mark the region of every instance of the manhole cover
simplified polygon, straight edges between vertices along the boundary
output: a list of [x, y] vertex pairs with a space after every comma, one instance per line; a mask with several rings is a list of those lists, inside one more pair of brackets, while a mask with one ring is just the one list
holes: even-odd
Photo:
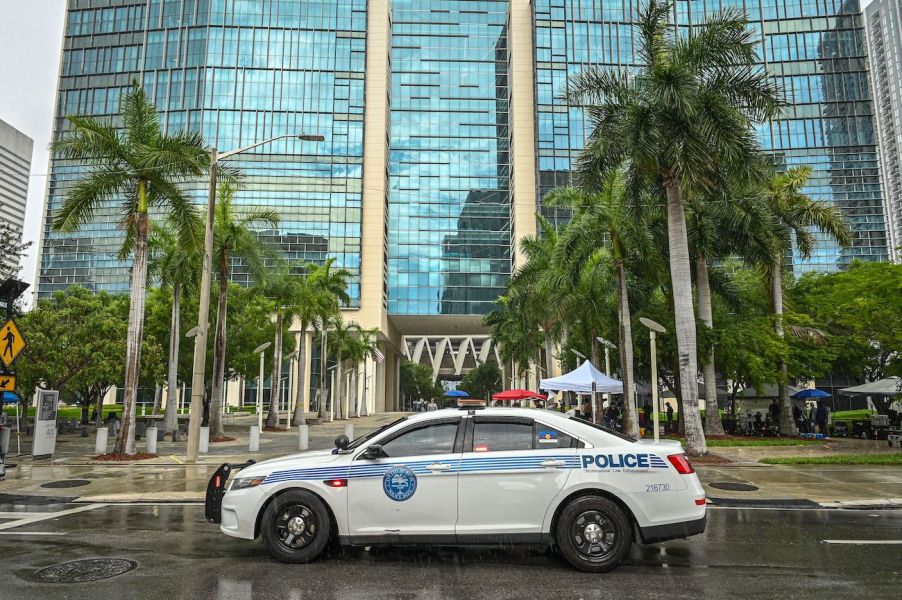
[[46, 488], [71, 488], [84, 486], [89, 484], [92, 482], [89, 480], [74, 479], [72, 480], [66, 480], [44, 483], [46, 484], [41, 484], [41, 487]]
[[759, 489], [758, 487], [750, 484], [731, 482], [717, 482], [709, 484], [709, 486], [715, 488], [730, 491], [755, 491]]
[[38, 581], [48, 583], [76, 583], [96, 581], [118, 576], [135, 568], [138, 564], [131, 560], [115, 558], [95, 558], [77, 560], [58, 564], [43, 568], [35, 573], [34, 578]]

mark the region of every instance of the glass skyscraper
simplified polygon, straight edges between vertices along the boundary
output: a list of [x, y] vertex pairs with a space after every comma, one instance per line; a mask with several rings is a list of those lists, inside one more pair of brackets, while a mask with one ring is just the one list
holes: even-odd
[[[56, 132], [66, 131], [65, 115], [76, 113], [114, 118], [121, 93], [135, 80], [148, 90], [168, 131], [194, 130], [222, 152], [282, 134], [319, 134], [326, 142], [281, 141], [261, 147], [232, 162], [247, 174], [235, 200], [239, 210], [263, 207], [278, 209], [280, 226], [258, 232], [292, 260], [322, 261], [331, 257], [354, 274], [348, 319], [379, 330], [385, 361], [368, 366], [376, 409], [396, 407], [399, 356], [428, 357], [435, 372], [457, 372], [486, 359], [491, 351], [482, 322], [521, 259], [516, 240], [536, 233], [536, 211], [561, 221], [568, 217], [541, 206], [546, 191], [571, 180], [571, 166], [588, 132], [583, 115], [558, 99], [569, 74], [589, 65], [628, 67], [635, 63], [633, 30], [639, 0], [69, 0], [60, 76]], [[888, 251], [859, 0], [678, 0], [673, 10], [683, 32], [723, 6], [743, 7], [763, 39], [761, 60], [788, 92], [793, 104], [781, 119], [758, 128], [762, 143], [784, 166], [810, 164], [815, 170], [807, 192], [841, 207], [855, 229], [855, 247], [844, 250], [823, 242], [809, 261], [792, 260], [795, 271], [840, 269], [852, 259], [886, 260]], [[79, 233], [54, 233], [49, 224], [81, 166], [53, 160], [41, 253], [39, 292], [43, 296], [73, 284], [121, 293], [129, 288], [129, 263], [116, 257], [122, 238], [117, 211], [103, 208]], [[199, 204], [205, 203], [206, 185], [201, 180], [187, 190]], [[246, 268], [233, 264], [233, 280], [248, 282]]]
[[[814, 170], [806, 192], [816, 199], [829, 201], [841, 208], [854, 231], [854, 245], [844, 250], [822, 235], [812, 257], [805, 261], [795, 254], [792, 264], [796, 275], [808, 271], [832, 271], [847, 265], [853, 259], [876, 261], [888, 259], [887, 227], [883, 209], [863, 25], [859, 0], [678, 0], [674, 6], [676, 21], [684, 29], [704, 21], [707, 15], [722, 8], [737, 7], [747, 12], [752, 27], [764, 37], [759, 52], [764, 65], [784, 89], [792, 105], [781, 118], [757, 128], [762, 145], [784, 166], [810, 165]], [[535, 11], [537, 123], [537, 143], [540, 196], [553, 187], [569, 181], [571, 162], [581, 150], [588, 126], [580, 111], [570, 110], [556, 98], [570, 73], [593, 64], [625, 68], [635, 64], [633, 23], [639, 3], [635, 0], [533, 0]]]

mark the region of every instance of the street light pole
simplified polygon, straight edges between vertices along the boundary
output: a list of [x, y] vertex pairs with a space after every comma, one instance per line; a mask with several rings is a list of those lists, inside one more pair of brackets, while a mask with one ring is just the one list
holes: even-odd
[[215, 204], [219, 161], [256, 147], [286, 138], [294, 138], [304, 141], [324, 141], [324, 136], [303, 134], [299, 135], [289, 134], [272, 138], [220, 154], [217, 148], [212, 148], [210, 154], [209, 185], [204, 244], [204, 251], [199, 305], [198, 332], [195, 338], [191, 399], [187, 448], [187, 461], [196, 462], [198, 454], [201, 416], [205, 383], [206, 344], [209, 325], [208, 321], [212, 270], [213, 230], [215, 219]]
[[253, 353], [259, 354], [260, 358], [260, 366], [258, 382], [257, 397], [257, 403], [258, 427], [261, 432], [262, 430], [263, 391], [263, 385], [265, 374], [264, 370], [265, 352], [273, 342], [266, 342], [255, 349]]
[[659, 411], [658, 390], [657, 385], [658, 381], [656, 351], [656, 332], [662, 333], [666, 333], [666, 329], [658, 323], [649, 319], [642, 317], [639, 321], [649, 329], [650, 337], [651, 369], [651, 378], [653, 413], [654, 438], [655, 442], [659, 442]]

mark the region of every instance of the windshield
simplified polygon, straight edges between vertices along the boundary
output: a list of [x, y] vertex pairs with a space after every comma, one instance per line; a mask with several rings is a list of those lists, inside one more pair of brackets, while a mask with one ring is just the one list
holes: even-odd
[[575, 421], [585, 424], [593, 428], [617, 437], [625, 441], [636, 442], [637, 440], [632, 437], [620, 432], [602, 425], [596, 424], [582, 418], [570, 416], [572, 417], [568, 417]]
[[383, 432], [408, 419], [408, 417], [403, 417], [395, 421], [387, 424], [362, 436], [357, 438], [351, 442], [347, 448], [347, 450], [352, 450], [361, 446], [369, 440]]

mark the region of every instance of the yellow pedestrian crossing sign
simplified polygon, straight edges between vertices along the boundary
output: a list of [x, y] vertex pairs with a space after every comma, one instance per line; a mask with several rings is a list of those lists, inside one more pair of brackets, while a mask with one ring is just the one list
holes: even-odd
[[0, 328], [0, 360], [6, 367], [10, 367], [25, 348], [27, 343], [13, 319], [9, 319]]
[[0, 392], [15, 392], [16, 381], [16, 377], [13, 375], [4, 374], [0, 374]]

